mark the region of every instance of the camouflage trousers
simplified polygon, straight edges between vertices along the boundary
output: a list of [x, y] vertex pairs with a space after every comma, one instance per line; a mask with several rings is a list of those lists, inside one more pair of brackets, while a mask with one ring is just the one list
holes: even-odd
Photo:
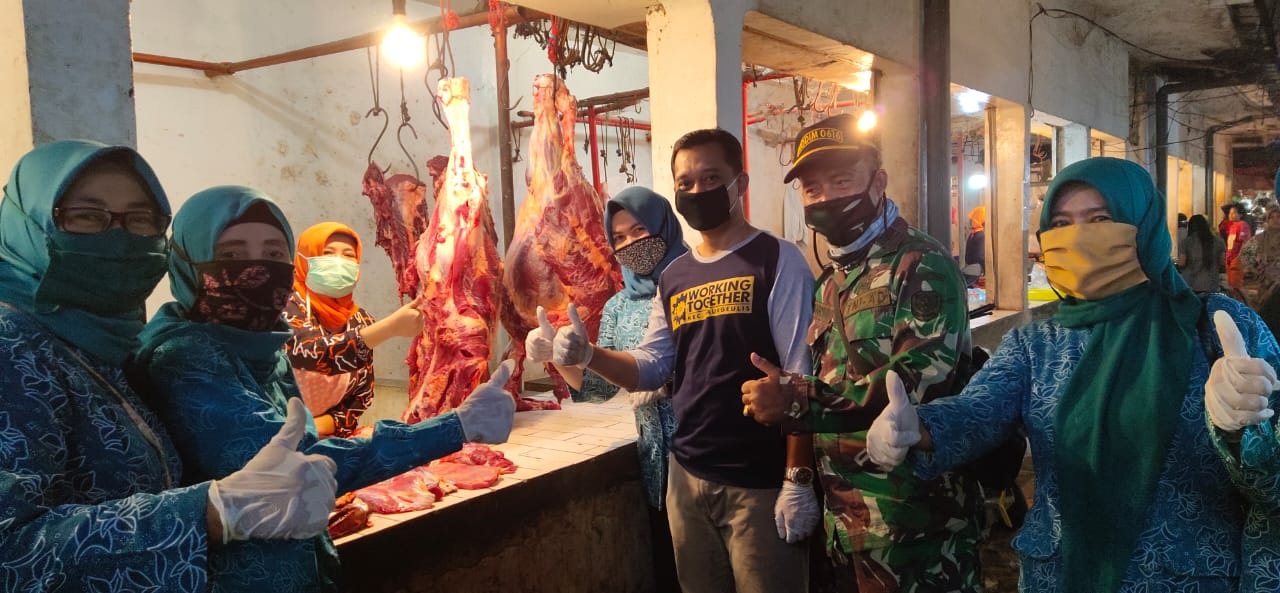
[[836, 570], [847, 570], [852, 567], [859, 593], [981, 593], [983, 589], [979, 550], [980, 532], [977, 526], [972, 525], [960, 532], [954, 533], [943, 539], [926, 539], [849, 553], [847, 566], [836, 566]]

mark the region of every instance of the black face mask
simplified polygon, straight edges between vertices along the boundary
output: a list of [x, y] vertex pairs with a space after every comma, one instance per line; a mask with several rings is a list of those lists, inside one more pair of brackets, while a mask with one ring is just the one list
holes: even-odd
[[701, 192], [691, 192], [678, 190], [675, 195], [676, 210], [680, 213], [692, 228], [699, 231], [705, 231], [717, 228], [729, 220], [732, 210], [732, 197], [729, 191], [729, 187], [735, 185], [738, 178], [725, 185]]
[[880, 211], [869, 193], [874, 178], [864, 191], [853, 195], [829, 199], [815, 204], [804, 206], [804, 216], [806, 225], [826, 238], [831, 245], [841, 247], [853, 244], [866, 230]]

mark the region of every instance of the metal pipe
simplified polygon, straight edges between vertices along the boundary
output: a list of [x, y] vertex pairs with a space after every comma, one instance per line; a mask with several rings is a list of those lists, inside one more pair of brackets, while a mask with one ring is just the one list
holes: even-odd
[[[601, 117], [598, 114], [594, 120], [600, 125], [618, 127], [636, 130], [651, 131], [651, 125], [650, 123], [621, 118]], [[514, 122], [510, 125], [514, 129], [521, 129], [530, 127], [535, 123], [531, 118]], [[580, 115], [575, 119], [579, 123], [587, 123], [589, 118], [585, 115]], [[527, 118], [531, 116], [528, 112], [522, 111], [516, 114]], [[603, 112], [603, 110], [597, 110], [597, 114]]]
[[591, 165], [593, 186], [598, 196], [602, 194], [602, 188], [599, 158], [598, 137], [595, 116], [596, 112], [594, 106], [588, 108], [587, 124], [588, 122]]
[[230, 74], [229, 67], [231, 63], [223, 62], [219, 63], [181, 58], [171, 57], [139, 52], [134, 52], [132, 56], [134, 62], [198, 70], [211, 77], [219, 75]]
[[[786, 110], [767, 110], [748, 116], [747, 123], [752, 125], [764, 121], [769, 117], [775, 115], [780, 115], [793, 112], [795, 109], [788, 109]], [[853, 106], [863, 104], [865, 101], [857, 100], [848, 100], [838, 102], [832, 105], [832, 108], [840, 108]]]
[[923, 188], [919, 200], [919, 227], [944, 245], [951, 245], [949, 170], [950, 141], [950, 41], [949, 0], [923, 0], [921, 29], [922, 33], [921, 71], [920, 77], [923, 129], [920, 157]]
[[1205, 131], [1204, 164], [1205, 175], [1204, 186], [1204, 212], [1211, 215], [1213, 211], [1214, 197], [1214, 188], [1215, 152], [1214, 147], [1215, 135], [1217, 131], [1217, 126], [1212, 126]]
[[496, 91], [498, 118], [499, 174], [500, 179], [503, 234], [503, 253], [510, 246], [513, 235], [515, 220], [513, 163], [510, 148], [512, 144], [512, 128], [509, 116], [510, 106], [509, 63], [507, 37], [507, 24], [503, 14], [491, 26], [495, 41], [496, 83]]
[[[201, 70], [211, 75], [228, 75], [247, 70], [282, 64], [374, 46], [380, 42], [384, 32], [380, 30], [296, 50], [235, 62], [212, 63], [150, 54], [133, 53], [133, 60], [139, 62]], [[518, 23], [546, 18], [546, 13], [511, 7], [504, 11], [503, 18], [509, 23]], [[427, 35], [443, 28], [443, 17], [434, 17], [409, 23], [411, 29]], [[457, 17], [457, 25], [454, 30], [472, 27], [488, 23], [488, 10]], [[217, 67], [210, 68], [210, 63]]]

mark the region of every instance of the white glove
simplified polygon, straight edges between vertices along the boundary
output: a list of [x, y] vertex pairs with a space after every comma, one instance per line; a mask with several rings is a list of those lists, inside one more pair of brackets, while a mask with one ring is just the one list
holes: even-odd
[[553, 346], [556, 331], [549, 321], [544, 307], [537, 306], [537, 316], [539, 323], [539, 328], [529, 331], [525, 340], [526, 357], [530, 361], [536, 363], [543, 363], [550, 362], [552, 358]]
[[775, 504], [775, 521], [779, 537], [790, 543], [796, 543], [809, 536], [818, 525], [820, 517], [819, 505], [812, 486], [805, 486], [789, 481], [784, 481]]
[[886, 471], [892, 470], [903, 462], [910, 447], [918, 443], [921, 439], [919, 428], [919, 418], [913, 405], [907, 397], [903, 383], [895, 371], [890, 370], [886, 374], [885, 384], [889, 402], [886, 407], [871, 424], [866, 436], [866, 449], [870, 460]]
[[1279, 387], [1275, 372], [1265, 360], [1250, 357], [1243, 339], [1233, 319], [1224, 311], [1216, 311], [1214, 315], [1214, 322], [1224, 355], [1214, 362], [1205, 386], [1205, 405], [1210, 421], [1221, 430], [1231, 432], [1264, 422], [1273, 416], [1274, 412], [1269, 406], [1269, 398], [1272, 392]]
[[642, 391], [630, 391], [630, 404], [633, 409], [637, 409], [643, 406], [668, 398], [669, 394], [665, 386], [656, 390]]
[[491, 376], [488, 382], [482, 384], [472, 391], [455, 410], [467, 441], [494, 444], [505, 442], [511, 432], [515, 407], [515, 399], [503, 389], [516, 365], [513, 360], [505, 360]]
[[222, 526], [223, 542], [254, 538], [277, 539], [305, 539], [319, 535], [326, 530], [328, 517], [334, 508], [336, 485], [336, 463], [324, 455], [299, 453], [297, 446], [305, 432], [307, 409], [300, 398], [289, 398], [285, 424], [272, 439], [240, 470], [212, 483], [208, 492], [209, 502], [218, 515]]
[[575, 305], [571, 302], [567, 308], [571, 323], [559, 329], [554, 341], [552, 361], [556, 364], [562, 366], [575, 366], [586, 369], [595, 350], [589, 339], [585, 326], [579, 316]]

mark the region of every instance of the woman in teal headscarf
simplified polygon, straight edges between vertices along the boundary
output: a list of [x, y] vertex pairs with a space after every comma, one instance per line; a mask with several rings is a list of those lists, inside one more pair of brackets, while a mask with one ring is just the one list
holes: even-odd
[[[263, 536], [282, 538], [311, 536], [322, 531], [333, 504], [332, 464], [262, 443], [250, 453], [253, 465], [220, 480], [179, 487], [182, 469], [177, 452], [158, 419], [128, 383], [123, 368], [142, 328], [144, 300], [164, 274], [169, 204], [152, 170], [133, 149], [82, 141], [59, 141], [36, 148], [17, 162], [0, 202], [0, 403], [0, 582], [5, 590], [44, 591], [148, 590], [203, 592], [218, 584], [206, 567], [224, 559], [223, 540]], [[252, 502], [284, 510], [269, 518], [241, 512]], [[306, 410], [295, 408], [290, 429], [301, 429]], [[274, 498], [246, 484], [254, 482], [276, 489]], [[314, 482], [296, 479], [316, 469]]]
[[[1276, 591], [1280, 586], [1280, 540], [1274, 510], [1280, 501], [1280, 455], [1268, 400], [1280, 362], [1280, 347], [1260, 319], [1240, 303], [1215, 293], [1201, 301], [1181, 279], [1171, 261], [1164, 200], [1143, 168], [1117, 158], [1093, 158], [1071, 165], [1058, 174], [1049, 189], [1039, 233], [1050, 284], [1063, 296], [1055, 318], [1015, 329], [959, 396], [881, 414], [867, 434], [871, 459], [888, 467], [907, 458], [923, 478], [973, 459], [1023, 426], [1028, 433], [1035, 465], [1035, 503], [1013, 544], [1022, 556], [1022, 590], [1041, 592], [1192, 590], [1201, 592]], [[1214, 328], [1229, 348], [1223, 357]]]
[[[223, 185], [197, 193], [186, 202], [175, 217], [169, 266], [171, 290], [176, 300], [163, 306], [142, 332], [138, 361], [156, 394], [155, 405], [174, 438], [192, 479], [218, 478], [236, 469], [282, 425], [289, 400], [301, 402], [284, 345], [292, 334], [281, 313], [293, 291], [294, 238], [288, 222], [272, 200], [254, 188]], [[337, 465], [337, 490], [339, 494], [373, 484], [460, 449], [464, 441], [504, 442], [511, 426], [514, 400], [501, 389], [511, 368], [507, 362], [492, 381], [477, 388], [457, 410], [411, 426], [395, 421], [378, 421], [370, 438], [319, 438], [309, 416], [300, 449], [331, 458]], [[211, 565], [226, 581], [219, 591], [262, 591], [258, 576], [272, 575], [272, 592], [336, 590], [337, 554], [327, 533], [315, 538], [286, 542], [239, 542], [232, 545], [228, 563]]]
[[[606, 235], [615, 256], [622, 266], [623, 288], [604, 304], [597, 344], [604, 348], [621, 351], [634, 348], [642, 342], [656, 295], [658, 278], [670, 263], [689, 250], [683, 239], [681, 226], [668, 200], [645, 187], [633, 186], [623, 190], [607, 202], [604, 220]], [[668, 521], [664, 509], [670, 443], [676, 427], [668, 387], [655, 391], [633, 392], [629, 395], [636, 418], [642, 485], [649, 504], [654, 558], [660, 589], [676, 585], [675, 568]], [[573, 399], [580, 402], [602, 402], [613, 398], [620, 389], [592, 372], [575, 367], [557, 367], [570, 386]], [[526, 350], [536, 359], [549, 356], [550, 340], [540, 340], [547, 335], [534, 330], [526, 337]]]

